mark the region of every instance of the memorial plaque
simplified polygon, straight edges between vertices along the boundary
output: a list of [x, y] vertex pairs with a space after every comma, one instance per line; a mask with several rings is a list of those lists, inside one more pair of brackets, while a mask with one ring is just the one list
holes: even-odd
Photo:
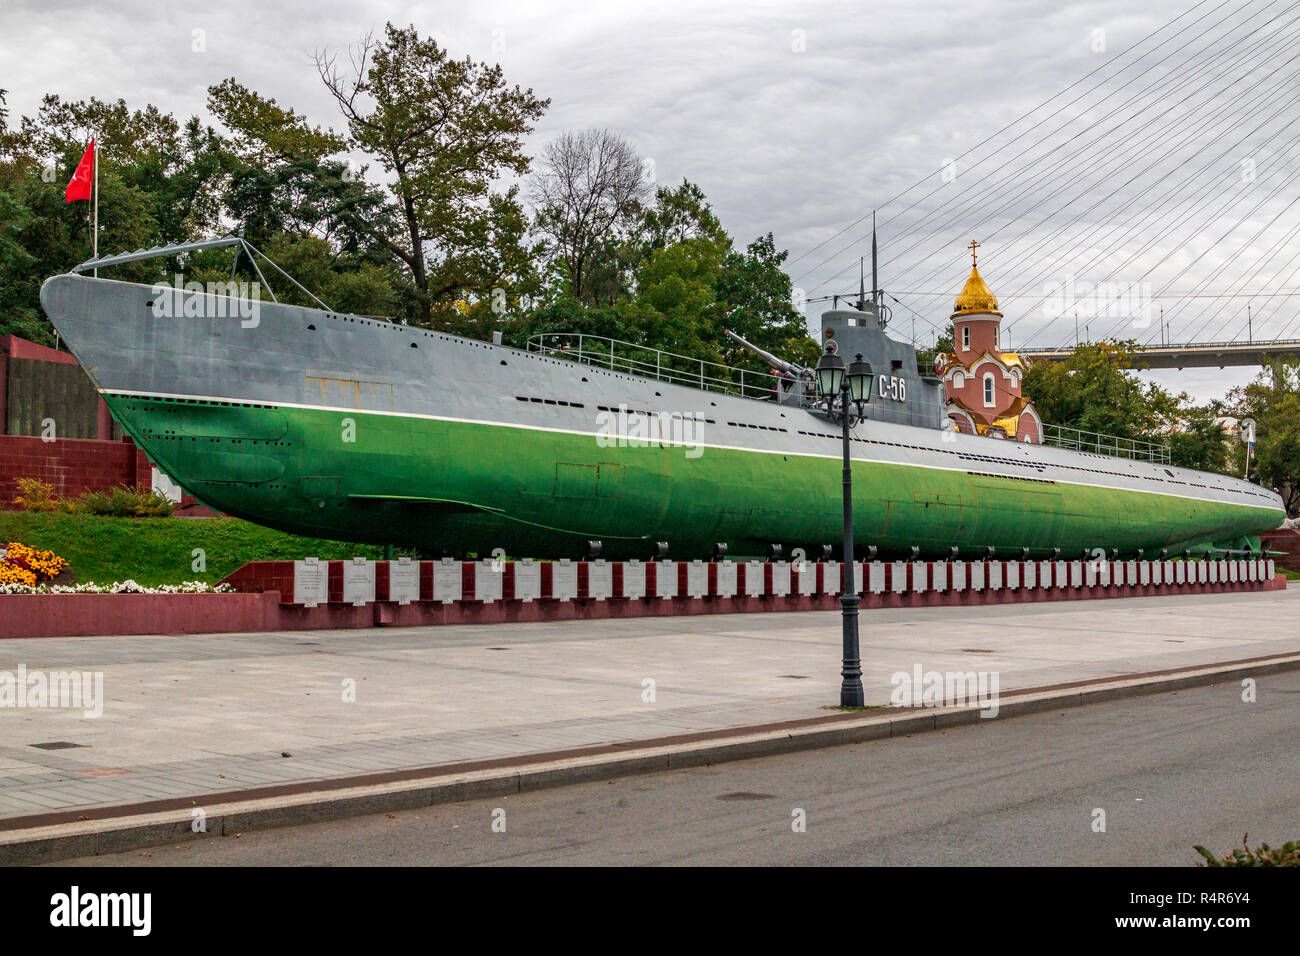
[[475, 584], [475, 599], [483, 603], [493, 603], [502, 599], [504, 572], [504, 562], [486, 559], [475, 562], [474, 566]]
[[1150, 563], [1146, 561], [1138, 562], [1138, 583], [1141, 585], [1150, 585], [1151, 581], [1151, 574]]
[[771, 565], [772, 571], [772, 594], [778, 596], [788, 596], [791, 591], [791, 565], [787, 562], [775, 562]]
[[563, 559], [557, 562], [552, 562], [552, 584], [551, 595], [554, 600], [567, 601], [576, 599], [578, 591], [577, 564], [567, 559]]
[[294, 562], [294, 580], [293, 603], [307, 607], [315, 607], [320, 604], [328, 603], [328, 562], [323, 562], [316, 558], [312, 557]]
[[1083, 562], [1079, 561], [1071, 561], [1069, 564], [1069, 582], [1071, 587], [1078, 588], [1082, 587], [1085, 580]]
[[804, 596], [811, 596], [816, 594], [817, 580], [817, 567], [813, 562], [801, 561], [792, 566], [797, 574], [797, 593]]
[[524, 603], [529, 603], [540, 598], [541, 594], [541, 565], [531, 559], [526, 559], [513, 562], [514, 586], [514, 598]]
[[1021, 586], [1026, 589], [1033, 589], [1037, 587], [1037, 571], [1038, 567], [1037, 562], [1031, 561], [1020, 562], [1022, 579]]
[[700, 560], [694, 560], [686, 566], [687, 584], [687, 596], [693, 598], [700, 598], [708, 595], [708, 576], [709, 564]]
[[420, 563], [408, 557], [403, 557], [395, 561], [388, 561], [389, 574], [388, 600], [403, 606], [419, 601]]
[[353, 558], [352, 560], [343, 562], [343, 602], [355, 606], [362, 606], [375, 601], [375, 562], [364, 558]]
[[1004, 586], [1004, 566], [1002, 561], [993, 561], [988, 563], [987, 576], [987, 586], [989, 590], [1001, 590]]
[[602, 601], [612, 597], [612, 565], [602, 559], [588, 563], [588, 598], [595, 600]]
[[891, 563], [890, 574], [890, 589], [892, 593], [904, 593], [908, 588], [908, 579], [907, 562], [901, 561], [896, 561]]
[[958, 592], [966, 590], [967, 570], [967, 562], [961, 561], [950, 561], [951, 585], [952, 592]]
[[937, 592], [941, 593], [946, 591], [948, 587], [949, 569], [947, 562], [934, 562], [932, 569], [932, 589]]
[[1266, 564], [1266, 580], [1271, 581], [1275, 575], [1275, 559], [1269, 558]]
[[745, 563], [744, 586], [744, 592], [746, 597], [757, 597], [766, 594], [765, 573], [765, 563], [761, 561], [749, 561]]
[[1179, 561], [1174, 563], [1175, 582], [1179, 585], [1183, 585], [1187, 583], [1187, 575], [1188, 563], [1185, 561]]
[[1040, 564], [1039, 586], [1044, 588], [1059, 587], [1064, 579], [1063, 575], [1065, 571], [1064, 562], [1056, 562], [1044, 559]]
[[1085, 582], [1088, 587], [1098, 586], [1102, 579], [1101, 570], [1104, 563], [1096, 561], [1090, 561], [1086, 564], [1085, 571]]
[[970, 590], [984, 590], [985, 586], [986, 568], [986, 563], [981, 561], [969, 562], [967, 573], [968, 577], [967, 581], [967, 585]]
[[[433, 564], [433, 599], [444, 604], [454, 603], [463, 600], [463, 585], [462, 562], [449, 558], [444, 558]], [[477, 588], [479, 576], [477, 563], [475, 577]], [[501, 591], [498, 584], [498, 596]]]
[[840, 593], [843, 573], [841, 564], [837, 562], [821, 562], [822, 595], [836, 595]]
[[633, 599], [640, 599], [646, 597], [646, 575], [645, 564], [638, 560], [634, 560], [623, 563], [622, 588], [622, 597]]
[[870, 593], [875, 594], [883, 593], [885, 589], [885, 571], [883, 562], [874, 561], [869, 564], [868, 576], [869, 588]]
[[668, 599], [678, 596], [678, 562], [666, 561], [656, 562], [656, 597], [663, 599]]
[[734, 597], [737, 592], [738, 583], [737, 562], [724, 560], [717, 563], [717, 577], [716, 584], [718, 597]]

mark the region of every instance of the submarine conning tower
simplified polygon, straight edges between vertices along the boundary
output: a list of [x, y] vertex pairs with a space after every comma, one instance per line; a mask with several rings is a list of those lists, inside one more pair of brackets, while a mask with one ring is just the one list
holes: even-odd
[[888, 337], [878, 307], [868, 300], [861, 308], [833, 308], [820, 315], [822, 346], [833, 340], [836, 344], [838, 353], [847, 364], [860, 354], [871, 366], [875, 375], [871, 400], [864, 409], [867, 420], [941, 429], [949, 428], [945, 411], [946, 398], [941, 378], [919, 374], [915, 348], [910, 343], [898, 341]]

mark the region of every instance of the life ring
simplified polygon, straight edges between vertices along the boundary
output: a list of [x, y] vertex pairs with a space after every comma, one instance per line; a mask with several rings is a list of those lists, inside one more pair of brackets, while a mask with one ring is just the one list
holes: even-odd
[[935, 355], [933, 366], [934, 372], [936, 376], [942, 376], [947, 368], [949, 361], [948, 356], [941, 352]]

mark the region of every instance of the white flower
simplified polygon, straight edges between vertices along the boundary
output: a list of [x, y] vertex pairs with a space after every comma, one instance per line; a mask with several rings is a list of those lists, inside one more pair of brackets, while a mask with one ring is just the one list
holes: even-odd
[[178, 585], [165, 585], [149, 588], [139, 585], [132, 578], [106, 586], [98, 585], [93, 582], [80, 583], [74, 586], [42, 584], [31, 586], [19, 584], [0, 584], [0, 595], [7, 594], [106, 594], [115, 593], [162, 594], [235, 593], [235, 588], [227, 584], [220, 584], [214, 587], [203, 581], [185, 581]]

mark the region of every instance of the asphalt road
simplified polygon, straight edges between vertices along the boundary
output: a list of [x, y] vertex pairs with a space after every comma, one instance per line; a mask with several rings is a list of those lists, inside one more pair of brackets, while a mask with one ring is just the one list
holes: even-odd
[[[511, 797], [244, 834], [122, 854], [67, 861], [67, 865], [171, 865], [740, 864], [1019, 865], [1032, 864], [1193, 864], [1195, 843], [1226, 852], [1248, 832], [1251, 844], [1300, 838], [1300, 671], [1259, 678], [1256, 703], [1245, 703], [1236, 683], [962, 727], [943, 732], [524, 794]], [[1093, 832], [1097, 809], [1105, 812], [1105, 832]], [[797, 811], [803, 811], [807, 829], [796, 833]]]

